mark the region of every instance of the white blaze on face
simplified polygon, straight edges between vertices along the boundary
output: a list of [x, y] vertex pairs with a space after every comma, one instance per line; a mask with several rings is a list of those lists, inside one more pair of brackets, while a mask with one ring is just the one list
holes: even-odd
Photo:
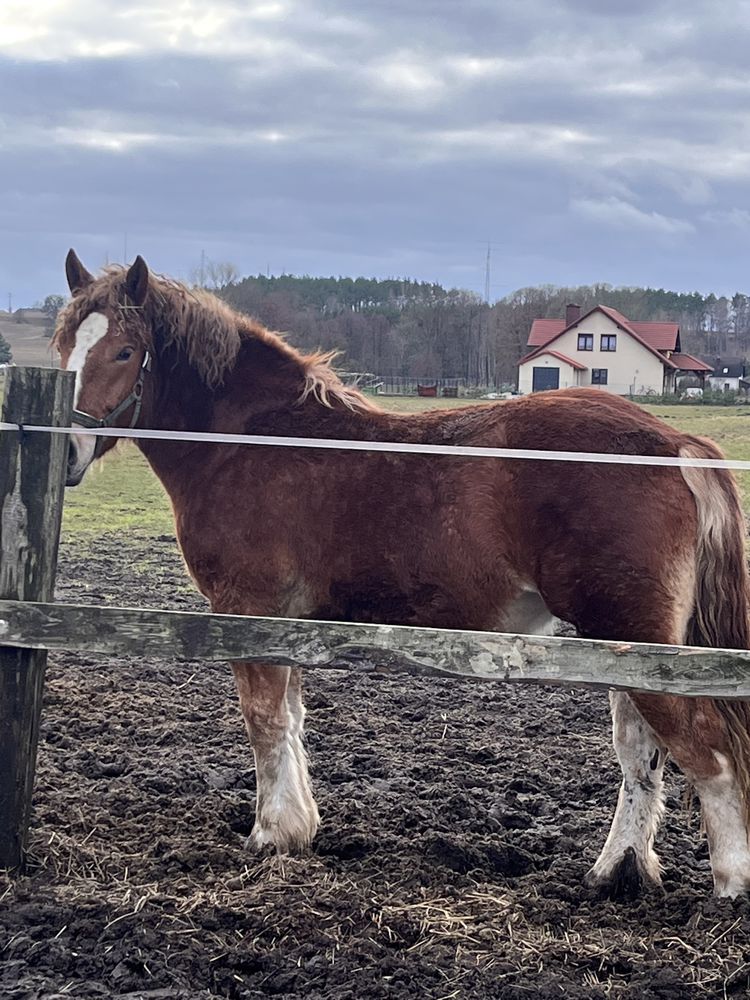
[[89, 353], [93, 348], [107, 333], [109, 324], [107, 317], [101, 313], [95, 312], [88, 315], [77, 330], [75, 337], [75, 344], [68, 360], [67, 370], [76, 372], [76, 380], [74, 400], [74, 407], [77, 407], [83, 384], [82, 374]]
[[[109, 321], [103, 313], [93, 312], [86, 317], [76, 332], [74, 346], [67, 363], [67, 370], [75, 372], [74, 408], [77, 408], [83, 385], [83, 372], [89, 353], [108, 331]], [[91, 435], [74, 434], [76, 462], [74, 469], [69, 469], [69, 473], [75, 476], [83, 473], [93, 460], [97, 439]]]

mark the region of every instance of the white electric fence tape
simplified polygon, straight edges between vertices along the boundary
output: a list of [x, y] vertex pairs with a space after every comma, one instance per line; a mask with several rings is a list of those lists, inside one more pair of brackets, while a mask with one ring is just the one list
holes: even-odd
[[0, 431], [15, 431], [85, 435], [119, 438], [192, 442], [200, 443], [291, 447], [405, 454], [439, 455], [467, 458], [492, 458], [628, 465], [722, 469], [738, 471], [750, 471], [750, 461], [688, 458], [676, 456], [659, 456], [464, 446], [422, 444], [418, 443], [347, 440], [271, 436], [122, 428], [50, 427], [0, 422]]

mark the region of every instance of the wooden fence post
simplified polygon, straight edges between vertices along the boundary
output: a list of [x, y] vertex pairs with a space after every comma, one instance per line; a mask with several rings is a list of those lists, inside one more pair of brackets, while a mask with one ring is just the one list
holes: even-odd
[[[68, 444], [68, 435], [0, 431], [0, 596], [18, 600], [53, 600], [54, 584], [64, 492]], [[18, 868], [23, 865], [31, 805], [47, 653], [0, 645], [0, 868]], [[2, 421], [24, 425], [69, 425], [72, 410], [74, 374], [52, 369], [11, 367], [5, 370], [5, 392], [0, 412]]]

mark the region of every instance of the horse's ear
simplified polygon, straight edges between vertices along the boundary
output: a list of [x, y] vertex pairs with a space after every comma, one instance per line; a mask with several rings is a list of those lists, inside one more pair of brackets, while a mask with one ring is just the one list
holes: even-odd
[[65, 266], [66, 276], [71, 293], [74, 295], [90, 284], [94, 280], [93, 276], [84, 266], [80, 261], [75, 251], [71, 248], [66, 257]]
[[138, 306], [142, 306], [146, 298], [148, 290], [149, 275], [147, 266], [142, 257], [138, 255], [128, 271], [126, 278], [126, 290], [128, 297], [133, 305]]

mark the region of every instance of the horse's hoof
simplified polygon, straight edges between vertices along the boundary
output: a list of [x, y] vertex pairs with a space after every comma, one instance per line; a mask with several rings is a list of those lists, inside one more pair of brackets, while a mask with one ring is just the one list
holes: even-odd
[[303, 853], [308, 849], [317, 830], [317, 823], [301, 830], [291, 831], [279, 824], [274, 823], [267, 826], [262, 826], [256, 822], [250, 834], [244, 842], [245, 849], [257, 854], [297, 855]]
[[254, 829], [243, 841], [243, 849], [251, 853], [258, 854], [265, 854], [276, 853], [276, 849], [272, 840], [259, 836]]
[[750, 896], [750, 875], [744, 873], [734, 876], [718, 875], [714, 872], [714, 896], [718, 898], [729, 899], [745, 898]]
[[600, 897], [616, 901], [634, 902], [646, 887], [660, 885], [660, 880], [648, 874], [633, 847], [627, 847], [621, 860], [607, 874], [599, 874], [594, 867], [586, 875], [584, 883]]

